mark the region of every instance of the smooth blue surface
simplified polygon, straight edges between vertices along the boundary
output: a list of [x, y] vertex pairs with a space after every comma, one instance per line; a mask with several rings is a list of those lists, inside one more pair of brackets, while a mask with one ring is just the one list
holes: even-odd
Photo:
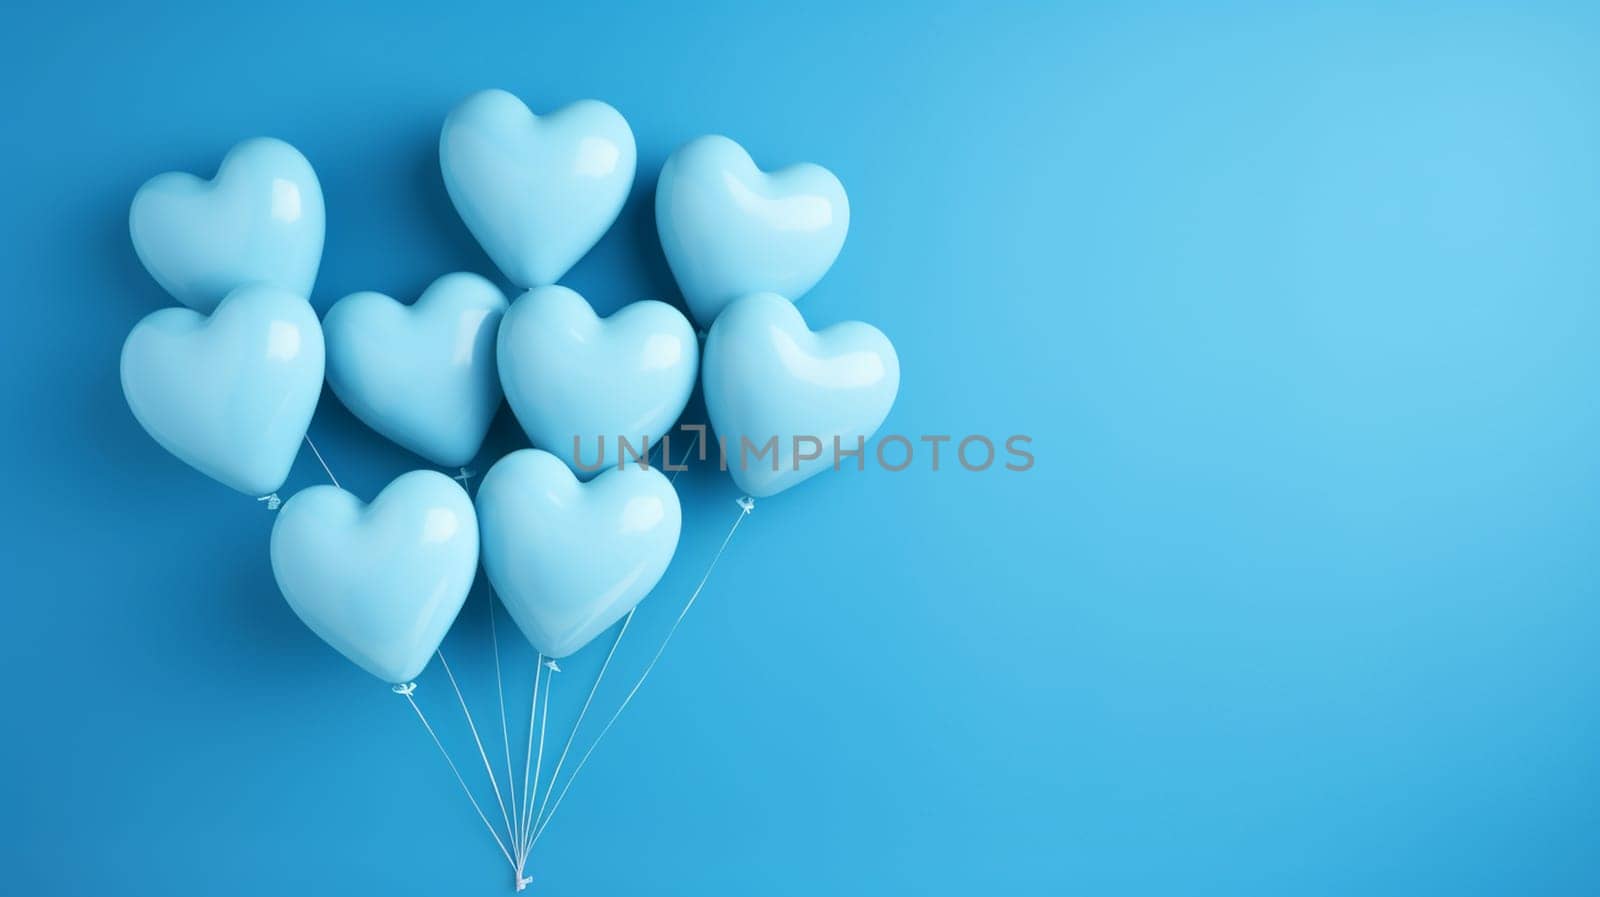
[[[810, 325], [867, 320], [894, 338], [904, 382], [884, 433], [1032, 433], [1039, 463], [1028, 474], [917, 465], [901, 473], [829, 473], [756, 506], [654, 673], [590, 762], [531, 858], [534, 897], [991, 895], [1397, 897], [1597, 894], [1600, 757], [1600, 460], [1600, 253], [1600, 9], [1580, 3], [1134, 4], [603, 4], [30, 5], [9, 15], [1, 63], [9, 137], [0, 148], [9, 183], [0, 264], [8, 279], [0, 401], [6, 480], [2, 891], [48, 897], [508, 895], [511, 875], [404, 701], [319, 642], [278, 596], [267, 557], [272, 513], [168, 457], [125, 411], [116, 353], [135, 321], [170, 302], [128, 246], [127, 202], [153, 172], [206, 171], [241, 137], [276, 133], [313, 159], [329, 203], [327, 249], [312, 302], [319, 311], [357, 289], [410, 298], [446, 270], [500, 277], [457, 218], [438, 176], [438, 128], [461, 96], [499, 84], [543, 110], [595, 96], [623, 111], [640, 143], [637, 182], [617, 224], [565, 280], [605, 314], [642, 297], [681, 302], [656, 240], [653, 187], [665, 156], [698, 134], [730, 133], [767, 166], [805, 158], [830, 167], [850, 189], [852, 234], [828, 276], [800, 302]], [[613, 671], [639, 671], [738, 513], [728, 476], [701, 462], [679, 478], [685, 525], [676, 562], [635, 619]], [[418, 462], [327, 398], [311, 434], [344, 486], [365, 500]], [[485, 728], [497, 732], [482, 576], [444, 650]], [[429, 666], [416, 694], [458, 759], [477, 759], [442, 671]], [[526, 712], [532, 654], [500, 615], [509, 703]], [[573, 712], [604, 639], [567, 661], [554, 703]], [[527, 441], [502, 411], [475, 469]], [[303, 450], [289, 489], [327, 482]], [[594, 699], [611, 709], [632, 678], [620, 676]]]
[[129, 228], [135, 251], [151, 275], [181, 303], [208, 314], [234, 288], [262, 282], [305, 297], [310, 295], [320, 262], [325, 236], [325, 211], [321, 186], [309, 161], [291, 144], [272, 138], [251, 138], [230, 149], [210, 180], [185, 172], [168, 172], [152, 178], [137, 190], [130, 209]]
[[271, 532], [270, 553], [274, 577], [287, 603], [311, 630], [354, 663], [388, 684], [408, 684], [423, 670], [459, 613], [478, 570], [479, 534], [473, 502], [458, 483], [437, 471], [417, 470], [396, 477], [370, 504], [330, 484], [299, 491], [279, 510]]
[[866, 444], [889, 414], [900, 385], [899, 359], [889, 339], [878, 329], [859, 321], [840, 322], [813, 332], [793, 303], [774, 293], [755, 293], [733, 301], [720, 313], [706, 340], [702, 378], [707, 412], [719, 449], [716, 455], [742, 490], [758, 498], [777, 494], [829, 469], [862, 468], [870, 459], [884, 458], [886, 467], [905, 467], [905, 451], [880, 453]]
[[485, 476], [476, 500], [483, 536], [483, 568], [503, 605], [533, 646], [548, 657], [562, 659], [578, 650], [636, 606], [662, 578], [678, 545], [682, 521], [679, 497], [661, 471], [633, 467], [605, 470], [588, 483], [580, 482], [562, 460], [543, 450], [524, 449], [503, 457]]
[[816, 284], [838, 257], [849, 227], [849, 203], [843, 186], [832, 172], [814, 163], [795, 163], [769, 173], [761, 170], [743, 147], [727, 136], [707, 135], [692, 140], [674, 152], [663, 165], [656, 190], [656, 218], [662, 249], [694, 319], [707, 329], [729, 303], [752, 292], [773, 292], [798, 300]]
[[503, 89], [490, 89], [468, 96], [446, 117], [439, 140], [440, 164], [445, 186], [462, 220], [510, 281], [524, 288], [555, 283], [598, 241], [620, 212], [633, 181], [636, 165], [636, 143], [626, 121], [614, 108], [596, 99], [576, 102], [541, 117], [534, 114], [522, 100]]
[[284, 485], [321, 395], [325, 360], [324, 338], [314, 311], [302, 297], [276, 287], [258, 284], [242, 287], [227, 295], [209, 316], [187, 308], [168, 307], [149, 314], [134, 326], [122, 348], [120, 366], [123, 394], [134, 416], [158, 444], [201, 472], [252, 497], [268, 495]]
[[498, 287], [480, 275], [460, 271], [437, 278], [410, 306], [377, 292], [356, 292], [334, 303], [323, 320], [328, 355], [327, 372], [328, 385], [350, 411], [380, 433], [429, 460], [446, 467], [464, 466], [476, 457], [503, 397], [496, 366], [495, 347], [499, 325], [508, 303]]
[[[589, 302], [568, 287], [552, 286], [533, 289], [516, 300], [499, 331], [499, 373], [509, 404], [533, 445], [562, 459], [586, 480], [599, 467], [616, 464], [624, 452], [619, 440], [625, 439], [630, 450], [643, 455], [674, 427], [692, 394], [699, 371], [699, 342], [684, 313], [655, 299], [631, 302], [604, 319], [597, 316]], [[692, 436], [678, 440], [683, 446]]]

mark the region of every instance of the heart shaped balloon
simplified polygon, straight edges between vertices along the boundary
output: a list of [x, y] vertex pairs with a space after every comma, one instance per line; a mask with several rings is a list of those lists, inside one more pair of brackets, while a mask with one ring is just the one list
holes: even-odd
[[495, 359], [496, 336], [507, 302], [500, 290], [485, 278], [471, 273], [452, 273], [436, 279], [410, 307], [378, 292], [363, 292], [344, 297], [332, 306], [323, 320], [328, 352], [327, 377], [334, 392], [356, 416], [393, 441], [444, 467], [465, 466], [478, 452], [502, 397]]
[[274, 577], [291, 608], [316, 634], [357, 665], [388, 683], [408, 683], [422, 671], [461, 609], [475, 577], [479, 547], [477, 523], [471, 501], [459, 484], [441, 473], [419, 469], [393, 480], [370, 505], [334, 486], [315, 486], [297, 493], [280, 509], [271, 534], [270, 553]]
[[842, 249], [849, 223], [849, 205], [843, 186], [831, 172], [815, 164], [797, 164], [772, 173], [760, 171], [744, 148], [725, 136], [700, 136], [673, 153], [661, 170], [656, 197], [657, 226], [665, 256], [694, 317], [704, 327], [709, 327], [724, 307], [739, 296], [767, 290], [797, 300], [821, 279]]
[[585, 476], [605, 463], [615, 464], [619, 437], [642, 454], [675, 424], [690, 397], [699, 365], [699, 347], [693, 328], [681, 313], [665, 303], [648, 300], [629, 304], [608, 318], [600, 318], [578, 293], [560, 285], [532, 289], [514, 302], [501, 324], [498, 341], [498, 367], [508, 401], [533, 444], [554, 454]]
[[207, 181], [188, 173], [170, 172], [152, 178], [136, 192], [129, 215], [130, 231], [136, 254], [154, 278], [181, 303], [208, 313], [234, 288], [253, 283], [271, 284], [304, 298], [309, 296], [319, 267], [324, 242], [325, 214], [321, 187], [311, 165], [295, 147], [273, 138], [255, 138], [238, 143], [226, 154], [214, 179]]
[[320, 397], [324, 366], [324, 340], [316, 315], [303, 297], [274, 286], [244, 286], [229, 294], [209, 317], [187, 308], [166, 308], [148, 315], [135, 326], [125, 342], [121, 358], [121, 380], [126, 400], [137, 421], [168, 451], [205, 474], [243, 493], [260, 496], [276, 491], [286, 479]]
[[837, 448], [853, 452], [872, 436], [887, 416], [899, 388], [899, 363], [891, 342], [878, 329], [860, 322], [843, 322], [813, 333], [793, 304], [775, 294], [761, 292], [734, 301], [719, 315], [706, 340], [702, 375], [708, 413], [736, 484], [751, 496], [764, 497], [781, 492], [833, 466]]
[[484, 476], [477, 497], [485, 571], [504, 605], [530, 642], [547, 657], [560, 658], [574, 653], [632, 609], [658, 582], [673, 557], [680, 533], [681, 511], [676, 493], [660, 471], [635, 467], [608, 470], [588, 483], [579, 482], [563, 461], [546, 452], [530, 449], [508, 454]]
[[631, 188], [637, 162], [634, 136], [623, 118], [613, 107], [595, 100], [582, 100], [542, 117], [534, 115], [522, 101], [504, 90], [486, 90], [468, 97], [448, 115], [440, 136], [440, 163], [446, 188], [460, 216], [489, 256], [514, 284], [527, 288], [556, 282], [596, 243], [616, 219]]

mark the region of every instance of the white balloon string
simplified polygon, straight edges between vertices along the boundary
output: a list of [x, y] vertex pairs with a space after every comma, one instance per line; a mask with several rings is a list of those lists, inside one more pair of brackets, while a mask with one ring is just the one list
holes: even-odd
[[451, 683], [479, 752], [507, 827], [508, 838], [512, 837], [512, 831], [506, 807], [499, 788], [496, 777], [470, 711], [453, 673], [441, 652], [435, 651]]
[[311, 449], [332, 483], [337, 488], [343, 489], [314, 443], [307, 434], [304, 439], [307, 444]]
[[[546, 677], [545, 693], [540, 712], [541, 716], [539, 742], [539, 746], [535, 763], [535, 785], [540, 778], [548, 724], [548, 707], [554, 680], [553, 675]], [[529, 821], [530, 813], [525, 812], [524, 817], [525, 826], [523, 855], [525, 861], [528, 850], [528, 842], [531, 838], [532, 826]], [[530, 804], [529, 810], [533, 809]]]
[[[525, 743], [525, 759], [523, 783], [523, 792], [520, 799], [521, 817], [525, 822], [529, 812], [528, 804], [529, 796], [537, 787], [537, 772], [533, 764], [533, 749], [535, 724], [538, 717], [539, 697], [544, 658], [541, 651], [538, 655], [535, 672], [535, 680], [530, 705], [527, 737]], [[520, 861], [522, 853], [521, 846], [521, 828], [519, 828], [517, 851]]]
[[679, 627], [702, 592], [740, 525], [754, 509], [754, 500], [747, 495], [738, 500], [740, 510], [718, 550], [709, 563], [701, 579], [666, 634], [653, 656], [619, 706], [577, 763], [549, 811], [542, 815], [531, 840], [523, 852], [524, 860], [552, 819], [572, 785], [596, 748], [612, 727], [654, 669]]
[[618, 647], [630, 626], [637, 606], [625, 617], [614, 641], [600, 668], [595, 681], [586, 698], [555, 766], [549, 783], [535, 813], [535, 824], [539, 823], [564, 763], [579, 731], [590, 705], [602, 682]]
[[[534, 763], [533, 775], [531, 780], [525, 776], [525, 797], [536, 791], [540, 778], [548, 719], [548, 703], [554, 680], [554, 672], [560, 669], [552, 660], [547, 662], [540, 652], [539, 659], [541, 667], [548, 665], [552, 667], [551, 675], [545, 677], [545, 688], [543, 704], [540, 710], [539, 743], [537, 758]], [[519, 847], [518, 876], [520, 882], [526, 863], [532, 831], [531, 819], [533, 807], [530, 803], [523, 806], [523, 830]]]
[[456, 765], [412, 695], [414, 684], [394, 687], [395, 692], [405, 697], [445, 760], [477, 814], [508, 861], [516, 869], [516, 862], [477, 801]]
[[508, 790], [511, 797], [509, 826], [508, 832], [520, 831], [518, 808], [516, 797], [516, 781], [512, 762], [499, 651], [495, 610], [496, 598], [491, 594], [488, 599], [488, 612], [490, 627], [492, 649], [496, 679], [498, 706], [503, 739], [504, 755], [508, 776]]

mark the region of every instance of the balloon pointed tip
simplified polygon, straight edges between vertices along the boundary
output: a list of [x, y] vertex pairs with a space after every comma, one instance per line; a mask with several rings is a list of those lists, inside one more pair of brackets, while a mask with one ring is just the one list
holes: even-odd
[[755, 506], [755, 500], [749, 495], [738, 498], [737, 503], [744, 513], [748, 514], [752, 512]]
[[282, 502], [278, 495], [275, 491], [274, 493], [256, 498], [258, 502], [264, 502], [268, 511], [275, 511], [281, 506]]
[[561, 669], [554, 659], [547, 659], [545, 663], [546, 668], [553, 672], [561, 672]]
[[406, 683], [399, 683], [392, 685], [391, 690], [396, 694], [409, 697], [414, 693], [416, 686], [416, 682], [408, 682]]

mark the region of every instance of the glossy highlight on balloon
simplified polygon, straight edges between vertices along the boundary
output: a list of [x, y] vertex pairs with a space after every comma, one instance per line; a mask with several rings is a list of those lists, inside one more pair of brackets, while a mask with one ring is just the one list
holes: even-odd
[[409, 307], [379, 292], [362, 292], [343, 297], [331, 307], [323, 321], [328, 353], [327, 378], [335, 394], [360, 419], [385, 436], [442, 467], [467, 465], [477, 454], [503, 396], [495, 360], [497, 331], [508, 302], [497, 286], [479, 275], [459, 272], [438, 277]]
[[464, 489], [451, 478], [435, 471], [417, 470], [394, 479], [369, 506], [354, 495], [335, 486], [319, 485], [300, 491], [280, 509], [271, 533], [270, 554], [274, 576], [291, 609], [320, 637], [361, 668], [390, 684], [409, 683], [421, 672], [461, 610], [476, 574], [480, 538], [474, 508]]
[[733, 299], [755, 292], [774, 292], [796, 301], [813, 287], [830, 268], [842, 248], [849, 227], [849, 203], [841, 182], [825, 168], [811, 163], [796, 164], [771, 173], [761, 171], [744, 148], [727, 137], [713, 135], [697, 138], [674, 152], [661, 170], [656, 197], [657, 227], [666, 259], [693, 315], [702, 327], [708, 327]]
[[[898, 358], [888, 338], [878, 329], [861, 322], [843, 322], [812, 333], [796, 306], [777, 294], [759, 293], [739, 299], [724, 310], [707, 336], [701, 377], [709, 418], [726, 455], [729, 472], [739, 487], [756, 498], [776, 494], [833, 467], [835, 439], [842, 448], [855, 451], [859, 440], [869, 440], [885, 420], [897, 394], [900, 375]], [[797, 460], [796, 437], [812, 437], [820, 447], [819, 457]], [[775, 438], [775, 451], [757, 459], [754, 454]], [[806, 442], [803, 447], [809, 455], [814, 447]], [[746, 453], [745, 440], [753, 447]]]
[[611, 468], [587, 483], [580, 482], [559, 458], [540, 449], [515, 451], [496, 464], [483, 479], [477, 497], [485, 571], [505, 607], [533, 646], [548, 657], [561, 658], [577, 651], [638, 604], [658, 582], [673, 558], [681, 529], [681, 509], [676, 492], [658, 469]]
[[164, 308], [140, 320], [125, 341], [121, 358], [121, 382], [128, 405], [144, 429], [168, 451], [206, 475], [248, 495], [261, 496], [276, 491], [286, 480], [320, 396], [324, 367], [324, 340], [315, 312], [301, 296], [269, 285], [241, 287], [223, 300], [209, 317], [188, 308]]
[[601, 238], [618, 216], [632, 185], [636, 163], [635, 139], [625, 119], [613, 107], [596, 100], [583, 100], [538, 117], [518, 97], [497, 88], [470, 95], [449, 113], [440, 134], [440, 165], [446, 189], [463, 221], [492, 260], [514, 284], [525, 288], [555, 283]]
[[[691, 396], [699, 364], [699, 343], [690, 323], [676, 308], [650, 299], [630, 304], [602, 319], [581, 295], [563, 286], [547, 286], [528, 291], [514, 302], [500, 326], [498, 352], [500, 377], [510, 405], [534, 446], [553, 453], [586, 479], [601, 460], [597, 440], [605, 446], [606, 460], [614, 464], [618, 438], [624, 438], [642, 454], [673, 427]], [[582, 460], [590, 471], [581, 470], [575, 462], [574, 439], [583, 441]]]
[[321, 186], [308, 160], [290, 144], [271, 138], [252, 138], [231, 148], [211, 181], [181, 171], [162, 174], [146, 182], [135, 195], [129, 214], [130, 234], [138, 257], [154, 278], [181, 303], [208, 314], [231, 291], [245, 285], [264, 282], [306, 299], [312, 292], [324, 245], [325, 213]]

